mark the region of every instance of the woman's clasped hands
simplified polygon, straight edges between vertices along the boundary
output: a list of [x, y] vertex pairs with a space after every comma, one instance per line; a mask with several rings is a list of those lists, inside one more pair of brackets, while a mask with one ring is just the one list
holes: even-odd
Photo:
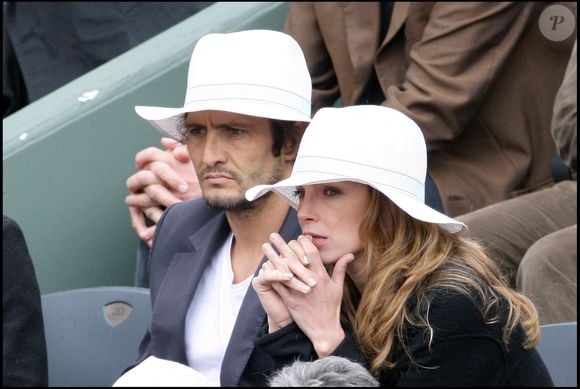
[[[308, 236], [300, 235], [297, 239], [286, 243], [278, 233], [274, 233], [269, 237], [274, 246], [269, 243], [263, 244], [262, 249], [268, 260], [263, 264], [258, 276], [253, 279], [252, 284], [268, 316], [269, 333], [273, 332], [289, 324], [294, 321], [311, 341], [319, 357], [330, 355], [345, 337], [340, 321], [340, 311], [346, 267], [355, 258], [350, 252], [337, 259], [332, 259], [323, 262], [319, 250]], [[325, 264], [335, 264], [331, 276], [326, 269]]]

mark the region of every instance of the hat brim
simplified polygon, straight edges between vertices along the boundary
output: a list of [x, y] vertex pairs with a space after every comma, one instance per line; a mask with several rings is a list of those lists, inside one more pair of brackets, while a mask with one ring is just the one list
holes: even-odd
[[346, 181], [358, 182], [372, 187], [385, 195], [407, 214], [414, 218], [424, 222], [438, 224], [444, 229], [451, 233], [456, 233], [467, 227], [465, 224], [451, 218], [424, 204], [424, 202], [408, 192], [403, 191], [398, 188], [378, 183], [371, 183], [351, 177], [340, 176], [333, 174], [316, 172], [312, 173], [303, 172], [271, 185], [260, 185], [250, 188], [246, 193], [246, 200], [252, 201], [262, 196], [270, 191], [274, 192], [285, 200], [291, 206], [296, 209], [298, 208], [299, 199], [295, 192], [297, 187], [307, 185]]
[[291, 107], [276, 103], [261, 100], [241, 99], [234, 98], [232, 99], [217, 99], [192, 103], [180, 108], [157, 107], [151, 106], [136, 106], [135, 110], [138, 115], [144, 119], [149, 121], [151, 125], [164, 135], [179, 140], [182, 136], [178, 127], [182, 117], [185, 113], [215, 110], [271, 119], [289, 121], [310, 122], [311, 118], [302, 112]]

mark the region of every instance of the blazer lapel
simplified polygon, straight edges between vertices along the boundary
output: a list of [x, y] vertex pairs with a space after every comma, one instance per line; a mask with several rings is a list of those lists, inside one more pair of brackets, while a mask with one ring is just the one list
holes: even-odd
[[154, 330], [169, 336], [153, 336], [152, 339], [159, 339], [157, 343], [153, 345], [156, 355], [187, 364], [187, 359], [185, 349], [185, 317], [194, 293], [204, 270], [211, 261], [214, 255], [225, 240], [230, 230], [224, 213], [220, 213], [188, 239], [191, 244], [191, 251], [176, 253], [167, 272], [164, 282], [153, 305], [153, 322], [157, 322], [157, 326]]
[[[242, 374], [254, 349], [254, 341], [265, 322], [266, 316], [259, 300], [251, 284], [250, 285], [243, 301], [222, 363], [221, 376], [220, 378], [221, 386], [233, 387], [238, 386], [239, 381]], [[279, 232], [282, 237], [287, 241], [296, 238], [300, 233], [300, 229], [298, 224], [295, 210], [290, 209], [286, 217], [283, 225]], [[256, 270], [255, 276], [261, 267], [261, 263]], [[264, 257], [260, 263], [266, 262], [266, 257]]]
[[393, 9], [388, 29], [384, 39], [383, 40], [380, 45], [379, 51], [390, 42], [404, 24], [407, 18], [409, 9], [409, 2], [394, 2]]
[[380, 6], [378, 2], [338, 2], [343, 6], [344, 18], [345, 37], [348, 53], [353, 70], [352, 81], [353, 89], [349, 101], [344, 102], [347, 104], [353, 103], [362, 94], [371, 73], [376, 51], [379, 45], [380, 17], [369, 17], [369, 15], [380, 15]]

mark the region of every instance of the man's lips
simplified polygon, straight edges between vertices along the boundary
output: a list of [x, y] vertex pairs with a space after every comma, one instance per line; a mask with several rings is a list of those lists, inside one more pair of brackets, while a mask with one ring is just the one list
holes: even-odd
[[205, 175], [203, 180], [209, 183], [214, 184], [219, 184], [224, 183], [230, 180], [232, 180], [232, 177], [224, 174], [208, 174], [206, 175]]

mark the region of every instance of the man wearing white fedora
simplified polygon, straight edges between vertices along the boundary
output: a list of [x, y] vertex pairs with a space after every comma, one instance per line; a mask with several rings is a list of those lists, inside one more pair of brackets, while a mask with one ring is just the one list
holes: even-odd
[[149, 284], [153, 311], [151, 325], [139, 348], [139, 356], [134, 366], [151, 356], [188, 365], [204, 375], [214, 384], [224, 386], [264, 386], [273, 364], [270, 357], [255, 350], [253, 340], [265, 321], [265, 314], [254, 290], [248, 285], [264, 259], [260, 246], [274, 230], [287, 239], [294, 239], [299, 232], [295, 211], [275, 195], [253, 202], [246, 201], [244, 194], [252, 186], [277, 182], [290, 174], [301, 136], [310, 118], [311, 81], [302, 51], [292, 37], [280, 32], [261, 29], [224, 34], [209, 34], [198, 40], [191, 57], [184, 107], [177, 108], [135, 106], [136, 112], [164, 135], [184, 143], [190, 156], [204, 198], [179, 202], [167, 208], [158, 221], [149, 256]]

